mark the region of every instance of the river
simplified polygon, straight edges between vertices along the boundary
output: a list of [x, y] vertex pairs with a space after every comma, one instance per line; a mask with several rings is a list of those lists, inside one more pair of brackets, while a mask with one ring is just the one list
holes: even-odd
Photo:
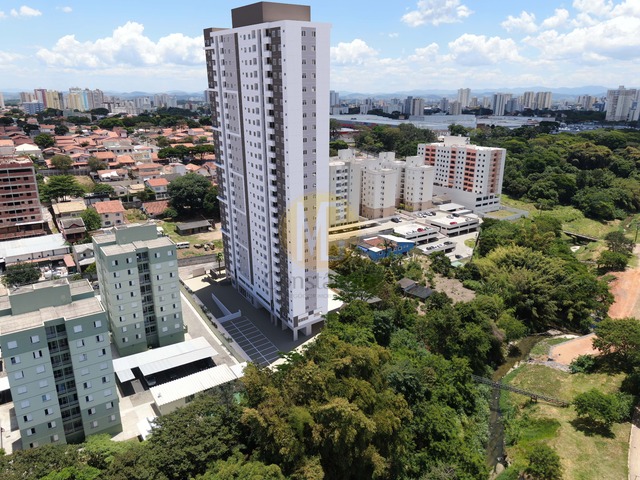
[[[502, 415], [500, 409], [500, 389], [493, 389], [491, 392], [490, 409], [489, 436], [487, 447], [487, 459], [488, 463], [492, 469], [499, 463], [503, 463], [505, 455], [504, 436], [504, 426], [502, 420]], [[492, 376], [492, 380], [498, 382], [504, 377], [515, 364], [528, 357], [531, 350], [537, 343], [546, 337], [541, 336], [529, 336], [522, 339], [516, 346], [511, 348], [508, 356], [504, 364], [497, 369]]]

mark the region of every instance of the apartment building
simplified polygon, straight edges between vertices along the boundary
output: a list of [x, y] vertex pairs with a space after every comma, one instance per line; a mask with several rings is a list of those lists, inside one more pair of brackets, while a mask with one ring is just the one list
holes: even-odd
[[107, 312], [113, 342], [121, 356], [142, 352], [151, 347], [160, 347], [184, 341], [184, 329], [180, 295], [176, 247], [168, 237], [158, 237], [156, 225], [149, 223], [124, 225], [113, 229], [112, 233], [93, 236], [94, 252], [102, 302]]
[[101, 220], [101, 228], [107, 228], [120, 225], [125, 223], [125, 210], [121, 200], [110, 200], [96, 203], [95, 202], [94, 207], [99, 215]]
[[44, 235], [46, 222], [43, 216], [38, 190], [34, 166], [32, 160], [26, 157], [8, 156], [0, 158], [0, 240], [5, 240]]
[[626, 89], [621, 85], [618, 89], [608, 90], [606, 100], [606, 121], [637, 121], [640, 117], [640, 110], [639, 106], [640, 98], [640, 90], [636, 89]]
[[85, 280], [70, 282], [65, 278], [18, 288], [0, 298], [0, 344], [15, 409], [15, 415], [24, 449], [51, 443], [81, 442], [88, 435], [102, 433], [114, 434], [122, 431], [108, 332], [106, 312], [96, 297], [90, 283]]
[[447, 197], [451, 200], [477, 212], [486, 212], [498, 210], [500, 206], [500, 198], [506, 154], [506, 150], [501, 148], [483, 147], [469, 144], [469, 137], [445, 136], [442, 142], [418, 145], [418, 155], [424, 158], [425, 164], [435, 167], [433, 194]]
[[350, 161], [350, 157], [354, 154], [349, 150], [340, 150], [337, 158], [332, 158], [329, 164], [330, 172], [330, 199], [331, 205], [329, 213], [329, 226], [334, 227], [358, 222], [360, 214], [362, 171], [361, 163]]
[[270, 311], [272, 321], [292, 330], [295, 339], [300, 331], [310, 335], [313, 325], [320, 322], [328, 307], [327, 272], [327, 247], [329, 195], [329, 25], [311, 21], [309, 6], [262, 2], [232, 10], [232, 29], [204, 29], [205, 51], [209, 86], [207, 93], [212, 109], [212, 114], [226, 270], [233, 284], [246, 299]]
[[465, 108], [470, 106], [471, 90], [468, 88], [459, 88], [457, 94], [457, 102], [460, 104], [461, 108]]

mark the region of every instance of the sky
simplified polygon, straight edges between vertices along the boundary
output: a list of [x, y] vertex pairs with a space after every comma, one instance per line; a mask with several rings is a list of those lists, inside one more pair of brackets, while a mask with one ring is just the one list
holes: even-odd
[[[385, 93], [418, 90], [455, 90], [463, 87], [477, 90], [539, 86], [549, 88], [601, 85], [611, 88], [640, 86], [640, 0], [342, 0], [303, 0], [299, 2], [311, 6], [311, 20], [331, 24], [331, 88], [342, 92]], [[176, 90], [201, 93], [206, 87], [202, 30], [208, 27], [231, 27], [230, 9], [248, 4], [253, 0], [189, 0], [183, 3], [165, 0], [19, 0], [0, 0], [0, 91], [46, 88], [66, 91], [70, 86], [124, 92], [137, 91], [158, 92]]]

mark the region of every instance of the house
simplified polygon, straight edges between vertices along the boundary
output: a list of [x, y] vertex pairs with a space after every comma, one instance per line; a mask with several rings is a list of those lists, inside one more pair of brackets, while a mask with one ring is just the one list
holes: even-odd
[[75, 243], [82, 240], [85, 236], [87, 232], [85, 224], [82, 218], [78, 217], [74, 217], [70, 218], [65, 218], [59, 219], [58, 224], [60, 231], [65, 239], [70, 243]]
[[125, 210], [121, 200], [112, 200], [96, 203], [94, 207], [100, 216], [102, 228], [125, 224]]
[[169, 206], [169, 200], [155, 200], [157, 201], [147, 202], [143, 203], [142, 207], [142, 211], [150, 218], [156, 218], [161, 217], [164, 212]]
[[150, 188], [155, 194], [155, 199], [160, 200], [167, 199], [169, 195], [168, 194], [168, 187], [169, 183], [166, 178], [153, 178], [144, 180], [145, 186]]
[[356, 248], [368, 255], [370, 259], [376, 261], [391, 255], [395, 255], [406, 254], [415, 246], [415, 242], [407, 240], [403, 238], [391, 235], [380, 235], [363, 239]]
[[127, 175], [127, 171], [123, 169], [118, 169], [114, 170], [99, 170], [96, 172], [98, 179], [102, 182], [117, 181], [125, 179]]
[[79, 244], [73, 245], [72, 250], [73, 257], [77, 266], [81, 269], [85, 268], [95, 262], [95, 259], [93, 243], [88, 243], [86, 244]]
[[153, 162], [147, 163], [139, 163], [131, 169], [131, 173], [134, 178], [141, 178], [145, 179], [152, 178], [157, 178], [161, 176], [161, 165]]
[[416, 282], [406, 277], [404, 277], [396, 283], [399, 288], [407, 295], [422, 299], [423, 300], [427, 298], [433, 294], [433, 292], [430, 288], [420, 285]]
[[197, 165], [190, 163], [185, 166], [187, 173], [195, 173], [208, 178], [209, 177], [211, 176], [209, 169], [203, 166]]
[[99, 160], [106, 163], [111, 168], [115, 168], [117, 164], [116, 158], [116, 154], [110, 151], [97, 151], [92, 155]]
[[54, 203], [52, 207], [54, 215], [57, 220], [69, 218], [79, 217], [87, 208], [84, 200], [81, 199], [71, 200], [72, 201]]
[[40, 160], [44, 159], [43, 158], [43, 154], [40, 148], [35, 145], [27, 143], [22, 143], [24, 144], [17, 145], [15, 149], [17, 155], [21, 155], [32, 156]]
[[212, 225], [206, 220], [201, 220], [203, 221], [185, 222], [176, 224], [176, 231], [181, 235], [192, 235], [194, 234], [208, 232]]

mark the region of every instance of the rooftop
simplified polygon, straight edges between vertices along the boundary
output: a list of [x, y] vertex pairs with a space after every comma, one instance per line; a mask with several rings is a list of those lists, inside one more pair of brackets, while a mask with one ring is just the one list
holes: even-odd
[[62, 234], [56, 234], [10, 240], [0, 242], [0, 258], [5, 259], [9, 257], [15, 257], [32, 253], [53, 250], [64, 247], [66, 242]]
[[124, 213], [125, 210], [121, 201], [119, 200], [109, 200], [111, 201], [98, 202], [93, 205], [96, 210], [99, 214], [114, 213]]

